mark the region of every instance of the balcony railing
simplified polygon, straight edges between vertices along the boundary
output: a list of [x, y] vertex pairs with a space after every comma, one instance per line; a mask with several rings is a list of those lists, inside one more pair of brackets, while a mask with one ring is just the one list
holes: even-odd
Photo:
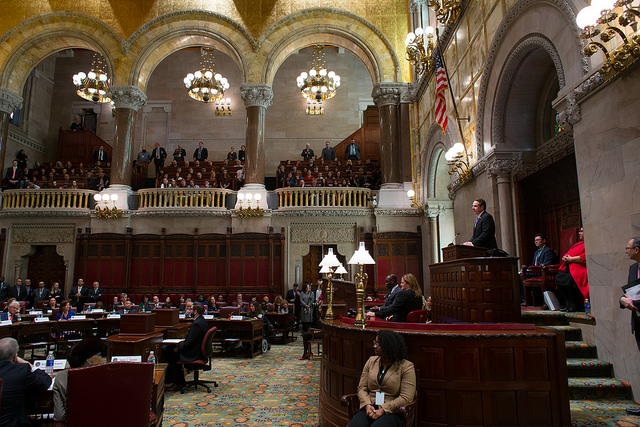
[[371, 190], [363, 188], [345, 187], [303, 187], [301, 188], [285, 188], [277, 189], [276, 193], [278, 197], [278, 208], [322, 207], [343, 207], [366, 208], [371, 207]]
[[15, 210], [34, 209], [38, 210], [63, 209], [90, 209], [90, 203], [93, 199], [93, 195], [97, 193], [96, 191], [84, 189], [29, 189], [25, 190], [7, 190], [2, 193], [2, 210]]
[[171, 208], [216, 208], [227, 209], [227, 197], [235, 192], [226, 189], [194, 188], [184, 188], [186, 189], [174, 188], [165, 189], [159, 188], [152, 189], [142, 189], [138, 191], [139, 197], [139, 210], [154, 209], [158, 208], [162, 209]]

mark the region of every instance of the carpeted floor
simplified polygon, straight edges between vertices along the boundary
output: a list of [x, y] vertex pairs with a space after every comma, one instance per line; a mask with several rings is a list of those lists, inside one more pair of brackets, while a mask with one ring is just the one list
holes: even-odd
[[[217, 380], [220, 385], [209, 394], [202, 388], [196, 392], [191, 389], [186, 393], [166, 392], [165, 403], [164, 426], [174, 427], [263, 426], [291, 426], [295, 427], [314, 426], [318, 424], [318, 406], [320, 357], [315, 357], [310, 361], [298, 361], [302, 351], [301, 339], [287, 345], [272, 345], [271, 350], [254, 358], [218, 358], [214, 360], [215, 369], [202, 375], [203, 379]], [[626, 415], [625, 408], [634, 406], [632, 401], [604, 400], [595, 401], [585, 400], [570, 400], [570, 407], [573, 427], [607, 426], [628, 427], [640, 427], [640, 417]]]

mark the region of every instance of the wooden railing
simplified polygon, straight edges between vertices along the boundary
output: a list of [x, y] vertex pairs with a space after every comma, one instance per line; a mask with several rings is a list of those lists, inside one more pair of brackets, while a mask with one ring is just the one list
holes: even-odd
[[159, 208], [217, 208], [226, 209], [227, 199], [229, 195], [235, 192], [226, 189], [192, 188], [170, 188], [166, 189], [158, 188], [154, 189], [142, 189], [138, 191], [139, 197], [139, 210]]
[[25, 190], [7, 190], [2, 193], [2, 210], [15, 209], [40, 209], [44, 210], [51, 209], [89, 209], [93, 196], [97, 191], [82, 189], [29, 189]]
[[371, 190], [363, 188], [349, 187], [303, 187], [299, 188], [283, 188], [275, 190], [278, 197], [278, 208], [320, 207], [348, 207], [367, 208], [371, 207]]

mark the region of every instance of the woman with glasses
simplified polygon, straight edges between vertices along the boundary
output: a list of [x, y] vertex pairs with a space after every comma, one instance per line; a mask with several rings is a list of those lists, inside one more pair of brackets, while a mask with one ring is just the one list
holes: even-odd
[[397, 294], [392, 305], [382, 308], [376, 312], [371, 311], [367, 312], [367, 317], [378, 317], [395, 322], [406, 322], [407, 314], [413, 311], [423, 309], [423, 296], [421, 288], [415, 276], [409, 273], [403, 276], [400, 283], [401, 289]]
[[358, 397], [360, 404], [360, 409], [349, 422], [348, 427], [401, 427], [402, 419], [398, 408], [413, 401], [416, 390], [416, 376], [413, 363], [405, 359], [406, 349], [403, 337], [396, 332], [389, 330], [379, 330], [373, 343], [375, 355], [369, 358], [363, 369], [358, 387]]

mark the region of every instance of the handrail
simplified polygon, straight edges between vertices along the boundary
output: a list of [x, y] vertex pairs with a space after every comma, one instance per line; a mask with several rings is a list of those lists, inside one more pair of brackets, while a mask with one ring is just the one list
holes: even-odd
[[5, 190], [2, 194], [2, 210], [21, 209], [90, 209], [90, 203], [97, 191], [85, 189], [26, 189], [22, 190]]
[[164, 209], [171, 208], [217, 208], [226, 209], [228, 195], [235, 193], [231, 190], [218, 188], [154, 188], [152, 189], [144, 189], [138, 190], [139, 198], [139, 210], [153, 209], [160, 208]]
[[344, 207], [367, 208], [371, 208], [371, 190], [366, 188], [348, 187], [302, 187], [298, 188], [282, 188], [274, 190], [278, 197], [278, 208], [320, 207]]

